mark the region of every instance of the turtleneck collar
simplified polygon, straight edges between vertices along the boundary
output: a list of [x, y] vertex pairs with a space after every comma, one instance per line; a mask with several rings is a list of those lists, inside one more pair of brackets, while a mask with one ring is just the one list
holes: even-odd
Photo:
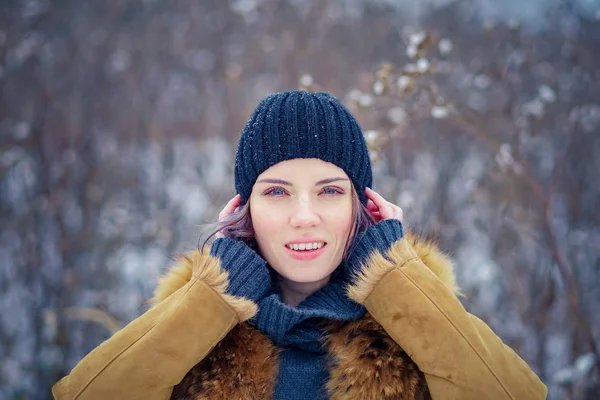
[[345, 284], [343, 276], [332, 277], [327, 285], [308, 297], [296, 307], [292, 307], [282, 302], [279, 290], [275, 287], [262, 299], [258, 303], [258, 313], [250, 322], [271, 339], [276, 344], [283, 347], [296, 347], [307, 351], [324, 354], [321, 341], [322, 333], [320, 322], [327, 320], [349, 321], [359, 319], [365, 312], [365, 308], [349, 299], [344, 292]]

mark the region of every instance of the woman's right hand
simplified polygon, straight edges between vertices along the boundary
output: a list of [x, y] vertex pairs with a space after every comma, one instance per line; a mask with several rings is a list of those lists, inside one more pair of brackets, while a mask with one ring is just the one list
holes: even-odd
[[[259, 254], [242, 242], [224, 236], [222, 232], [218, 232], [215, 239], [211, 245], [210, 255], [219, 258], [221, 262], [221, 268], [228, 273], [228, 285], [227, 292], [228, 294], [249, 299], [256, 302], [263, 297], [270, 287], [270, 274], [265, 262]], [[219, 222], [223, 220], [239, 210], [242, 197], [238, 194], [230, 200], [219, 214]]]
[[[219, 222], [223, 221], [227, 217], [232, 214], [239, 211], [239, 207], [241, 202], [241, 196], [242, 195], [238, 194], [232, 198], [225, 206], [219, 214], [218, 216]], [[224, 236], [221, 231], [216, 233], [216, 238], [223, 238]]]

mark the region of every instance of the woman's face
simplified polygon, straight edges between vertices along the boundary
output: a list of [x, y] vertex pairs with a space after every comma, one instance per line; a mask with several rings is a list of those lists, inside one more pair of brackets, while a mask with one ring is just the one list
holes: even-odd
[[294, 159], [281, 162], [264, 171], [257, 179], [249, 199], [251, 216], [256, 238], [261, 254], [265, 259], [283, 279], [299, 283], [318, 282], [328, 278], [341, 262], [348, 237], [352, 227], [352, 183], [344, 171], [333, 164], [317, 159]]

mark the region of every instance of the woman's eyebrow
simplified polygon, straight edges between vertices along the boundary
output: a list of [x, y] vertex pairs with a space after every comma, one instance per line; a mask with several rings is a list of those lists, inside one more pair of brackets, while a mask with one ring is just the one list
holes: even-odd
[[263, 179], [259, 180], [255, 183], [263, 183], [278, 184], [287, 186], [291, 186], [292, 185], [290, 182], [278, 179]]
[[348, 181], [348, 179], [339, 177], [333, 177], [335, 178], [330, 178], [318, 181], [315, 185], [320, 185], [327, 184], [338, 181]]

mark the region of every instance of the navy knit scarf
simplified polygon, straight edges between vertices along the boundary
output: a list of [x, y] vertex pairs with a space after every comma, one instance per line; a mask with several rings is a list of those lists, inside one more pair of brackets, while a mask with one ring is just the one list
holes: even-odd
[[258, 312], [251, 322], [261, 331], [267, 335], [273, 342], [280, 346], [291, 346], [300, 348], [306, 351], [317, 352], [322, 352], [320, 341], [322, 335], [319, 322], [326, 320], [348, 321], [360, 318], [365, 312], [365, 308], [349, 299], [345, 293], [343, 276], [332, 280], [324, 287], [305, 299], [296, 307], [292, 307], [282, 302], [278, 288], [274, 287], [271, 292], [258, 302]]
[[366, 311], [364, 307], [352, 301], [345, 295], [343, 275], [334, 278], [324, 287], [307, 298], [296, 307], [289, 306], [282, 302], [278, 288], [274, 287], [269, 294], [258, 302], [258, 313], [250, 322], [271, 339], [282, 351], [280, 355], [280, 368], [273, 396], [274, 399], [326, 399], [325, 383], [329, 375], [323, 343], [322, 321], [331, 320], [346, 321], [359, 319]]

